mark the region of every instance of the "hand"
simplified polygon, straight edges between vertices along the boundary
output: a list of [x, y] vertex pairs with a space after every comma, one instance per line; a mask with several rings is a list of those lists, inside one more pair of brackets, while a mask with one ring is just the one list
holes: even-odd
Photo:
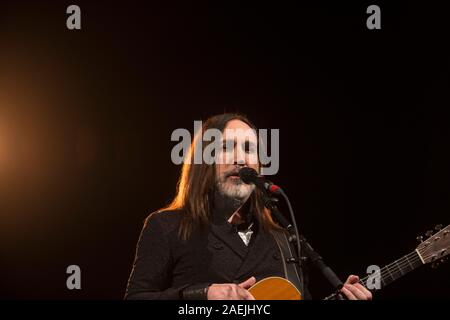
[[256, 281], [255, 277], [251, 277], [243, 282], [237, 285], [238, 284], [225, 283], [227, 284], [213, 284], [209, 287], [207, 295], [207, 300], [256, 300], [250, 293], [247, 289], [254, 285]]
[[347, 299], [352, 300], [370, 300], [372, 299], [372, 295], [370, 291], [365, 288], [364, 286], [359, 283], [359, 277], [355, 275], [350, 275], [344, 284], [344, 286], [341, 290], [341, 292], [345, 295]]

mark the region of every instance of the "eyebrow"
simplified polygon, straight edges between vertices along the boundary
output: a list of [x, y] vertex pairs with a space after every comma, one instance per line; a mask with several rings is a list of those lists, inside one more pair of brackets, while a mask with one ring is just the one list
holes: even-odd
[[235, 141], [231, 139], [223, 139], [222, 142], [222, 144], [224, 144], [228, 143], [233, 142], [234, 145]]
[[[225, 143], [233, 142], [233, 144], [236, 143], [235, 139], [223, 139], [222, 142], [222, 144], [227, 144]], [[257, 143], [253, 141], [251, 141], [247, 139], [243, 142], [252, 146], [257, 146]]]

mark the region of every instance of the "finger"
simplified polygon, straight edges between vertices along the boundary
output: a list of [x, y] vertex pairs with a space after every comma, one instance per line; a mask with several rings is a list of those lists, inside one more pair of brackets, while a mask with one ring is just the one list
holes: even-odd
[[351, 291], [350, 291], [345, 287], [344, 286], [341, 290], [341, 292], [348, 298], [346, 299], [353, 300], [357, 300], [357, 298], [353, 295]]
[[232, 296], [231, 300], [246, 300], [247, 295], [246, 294], [246, 290], [242, 288], [237, 285], [234, 285], [232, 291]]
[[253, 296], [248, 290], [238, 287], [237, 292], [240, 297], [240, 299], [245, 300], [255, 300], [255, 298]]
[[369, 300], [372, 299], [372, 295], [370, 291], [369, 291], [363, 286], [359, 283], [360, 280], [358, 276], [354, 275], [350, 275], [347, 279], [346, 284], [350, 284], [351, 285], [356, 286], [357, 289], [364, 294], [365, 298]]
[[346, 284], [345, 287], [347, 289], [359, 300], [366, 300], [367, 298], [365, 294], [361, 291], [354, 285], [352, 285]]
[[348, 284], [353, 284], [359, 282], [359, 277], [355, 275], [349, 275], [349, 276], [346, 281], [345, 283]]
[[246, 300], [255, 300], [254, 296], [247, 290], [244, 289], [243, 292], [243, 299]]
[[362, 292], [363, 292], [368, 300], [372, 300], [372, 294], [369, 290], [359, 283], [355, 283], [357, 284], [353, 284]]
[[242, 288], [247, 289], [254, 285], [256, 282], [256, 278], [252, 276], [253, 277], [251, 277], [238, 285], [238, 286]]

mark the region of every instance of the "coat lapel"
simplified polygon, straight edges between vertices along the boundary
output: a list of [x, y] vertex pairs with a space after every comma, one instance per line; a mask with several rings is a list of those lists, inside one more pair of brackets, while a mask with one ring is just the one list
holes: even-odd
[[219, 224], [212, 224], [211, 231], [215, 237], [222, 241], [226, 245], [234, 252], [243, 260], [244, 260], [248, 253], [248, 249], [238, 234], [234, 227], [227, 223], [223, 223]]
[[259, 264], [263, 261], [267, 259], [268, 254], [273, 251], [274, 240], [272, 235], [259, 229], [255, 236], [255, 234], [252, 235], [256, 237], [250, 243], [248, 249], [248, 253], [244, 262], [238, 271], [235, 278], [238, 279], [242, 279], [242, 278], [252, 274], [252, 271], [256, 269]]

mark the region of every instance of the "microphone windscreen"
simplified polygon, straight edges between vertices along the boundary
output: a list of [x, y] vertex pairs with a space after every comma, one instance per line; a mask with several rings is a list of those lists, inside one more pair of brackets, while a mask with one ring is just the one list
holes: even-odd
[[259, 176], [256, 170], [253, 169], [248, 167], [243, 167], [239, 172], [239, 176], [242, 181], [247, 184], [256, 182]]

